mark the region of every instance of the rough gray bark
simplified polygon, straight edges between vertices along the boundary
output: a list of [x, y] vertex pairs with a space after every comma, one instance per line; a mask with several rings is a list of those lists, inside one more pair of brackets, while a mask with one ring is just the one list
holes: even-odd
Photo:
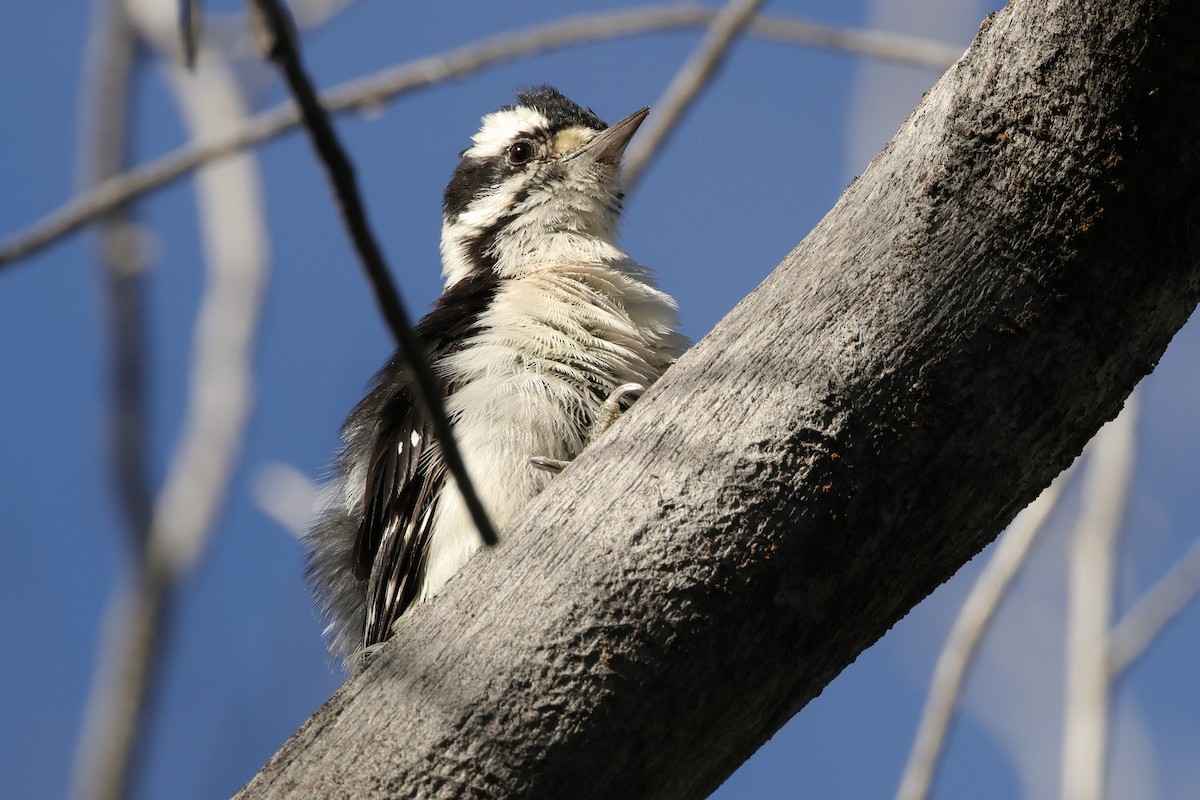
[[243, 791], [241, 797], [698, 797], [707, 794], [862, 651], [981, 548], [1070, 461], [1153, 365], [1200, 297], [1200, 9], [1194, 0], [1076, 0], [1014, 3], [985, 22], [971, 50], [934, 88], [881, 155], [785, 262], [544, 494], [494, 551], [483, 552], [430, 603], [404, 619], [390, 645], [307, 722]]

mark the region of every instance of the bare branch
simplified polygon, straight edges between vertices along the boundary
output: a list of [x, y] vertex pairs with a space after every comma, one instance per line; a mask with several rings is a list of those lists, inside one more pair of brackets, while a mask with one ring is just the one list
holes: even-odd
[[1097, 434], [1083, 490], [1082, 511], [1073, 533], [1069, 563], [1066, 664], [1061, 786], [1062, 800], [1103, 800], [1104, 788], [1112, 679], [1106, 645], [1114, 599], [1116, 550], [1135, 460], [1137, 413], [1136, 395], [1131, 395], [1120, 415]]
[[[110, 430], [114, 474], [133, 552], [140, 559], [150, 525], [151, 500], [145, 461], [145, 368], [143, 287], [142, 278], [146, 265], [137, 230], [127, 207], [121, 206], [105, 216], [98, 232], [96, 257], [104, 267], [112, 356]], [[92, 187], [125, 170], [127, 163], [132, 80], [137, 57], [138, 39], [118, 0], [95, 0], [87, 52], [78, 150], [84, 187]]]
[[1175, 617], [1193, 601], [1200, 589], [1200, 540], [1197, 540], [1171, 569], [1138, 599], [1117, 626], [1111, 631], [1108, 641], [1108, 658], [1110, 672], [1114, 681], [1137, 660]]
[[642, 127], [641, 134], [629, 149], [622, 171], [623, 182], [630, 191], [635, 187], [645, 168], [653, 158], [722, 64], [730, 48], [762, 4], [762, 0], [729, 0], [714, 19], [701, 42], [677, 72], [663, 94], [654, 105], [654, 112]]
[[978, 577], [951, 628], [945, 645], [938, 659], [918, 730], [897, 793], [897, 800], [922, 800], [928, 796], [964, 682], [997, 610], [1054, 510], [1073, 471], [1069, 467], [1032, 503], [1016, 518], [999, 540], [992, 556]]
[[[196, 178], [209, 278], [198, 316], [191, 388], [181, 440], [173, 455], [165, 486], [155, 502], [132, 574], [107, 612], [101, 655], [83, 733], [74, 789], [75, 796], [113, 800], [127, 796], [148, 709], [153, 699], [175, 587], [203, 551], [224, 501], [242, 441], [250, 406], [251, 356], [267, 262], [259, 186], [252, 155], [241, 155], [200, 171]], [[195, 139], [202, 141], [237, 126], [246, 114], [236, 81], [218, 54], [210, 52], [183, 81], [181, 67], [169, 67], [177, 99]], [[162, 5], [154, 0], [131, 0], [126, 4], [147, 41], [162, 40], [162, 31], [151, 31]]]
[[[393, 68], [339, 86], [322, 95], [322, 105], [332, 113], [373, 110], [399, 96], [496, 65], [575, 44], [677, 29], [708, 27], [717, 12], [701, 6], [671, 5], [575, 18], [488, 40]], [[210, 143], [187, 145], [116, 177], [81, 195], [0, 244], [0, 268], [31, 255], [134, 198], [165, 187], [204, 164], [270, 140], [294, 129], [300, 122], [299, 112], [290, 102], [254, 116], [238, 130]], [[949, 66], [961, 51], [951, 45], [881, 33], [840, 29], [763, 15], [749, 25], [748, 33], [775, 40], [835, 49], [867, 57], [926, 66]]]
[[304, 70], [293, 24], [286, 11], [274, 0], [248, 0], [252, 22], [261, 36], [264, 53], [279, 66], [301, 111], [305, 128], [331, 183], [339, 211], [371, 284], [378, 304], [396, 340], [405, 363], [415, 381], [419, 401], [430, 418], [447, 468], [451, 474], [483, 542], [491, 547], [498, 543], [498, 537], [469, 475], [445, 408], [443, 386], [430, 365], [425, 347], [414, 331], [367, 218], [352, 164], [336, 136], [332, 124]]
[[[140, 754], [138, 734], [148, 714], [157, 650], [154, 646], [130, 660], [127, 655], [148, 638], [138, 624], [148, 620], [151, 630], [158, 630], [155, 617], [164, 604], [159, 584], [149, 578], [145, 557], [152, 515], [145, 454], [145, 368], [143, 283], [144, 259], [127, 207], [117, 207], [105, 216], [98, 232], [98, 257], [103, 269], [108, 307], [108, 324], [112, 353], [110, 435], [113, 473], [126, 526], [130, 570], [113, 591], [102, 632], [103, 646], [94, 672], [75, 757], [72, 792], [74, 797], [117, 798], [125, 797]], [[94, 0], [86, 56], [79, 147], [84, 184], [91, 187], [126, 168], [130, 106], [138, 40], [119, 0]]]
[[140, 559], [144, 551], [151, 523], [152, 496], [146, 460], [148, 355], [145, 345], [145, 258], [141, 241], [143, 237], [138, 223], [119, 212], [113, 212], [116, 216], [104, 225], [99, 233], [104, 262], [112, 363], [111, 382], [110, 436], [114, 476], [131, 546], [129, 552]]
[[[225, 501], [240, 453], [253, 404], [253, 356], [270, 260], [260, 173], [252, 154], [242, 154], [197, 172], [197, 195], [206, 261], [206, 282], [196, 321], [188, 382], [189, 392], [183, 425], [155, 509], [152, 542], [172, 574], [179, 575], [191, 569], [204, 551]], [[241, 122], [247, 111], [229, 63], [202, 49], [204, 59], [190, 75], [176, 69], [168, 72], [175, 95], [195, 140], [218, 137]]]
[[823, 25], [799, 20], [760, 15], [747, 28], [746, 34], [790, 44], [804, 45], [897, 64], [941, 71], [952, 65], [963, 53], [964, 47], [958, 44], [882, 31], [857, 29]]
[[163, 637], [171, 607], [173, 581], [156, 562], [136, 566], [129, 576], [121, 580], [106, 610], [96, 668], [83, 724], [73, 778], [72, 797], [78, 800], [123, 800], [128, 797], [142, 747], [145, 724], [156, 689], [162, 661]]

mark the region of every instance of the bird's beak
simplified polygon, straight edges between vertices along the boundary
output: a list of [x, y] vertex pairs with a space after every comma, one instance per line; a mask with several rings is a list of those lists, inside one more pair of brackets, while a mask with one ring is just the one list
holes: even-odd
[[649, 107], [645, 107], [624, 118], [600, 132], [589, 141], [564, 159], [568, 161], [580, 158], [585, 158], [597, 163], [609, 164], [614, 166], [618, 165], [627, 146], [637, 130], [649, 113]]

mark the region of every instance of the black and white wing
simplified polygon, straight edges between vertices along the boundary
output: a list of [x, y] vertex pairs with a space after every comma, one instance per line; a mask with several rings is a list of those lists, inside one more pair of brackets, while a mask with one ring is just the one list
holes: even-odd
[[367, 476], [362, 519], [355, 539], [354, 560], [356, 577], [367, 582], [367, 598], [363, 646], [368, 647], [390, 638], [392, 624], [417, 598], [421, 581], [421, 573], [438, 503], [445, 480], [445, 470], [434, 442], [432, 427], [419, 405], [406, 392], [393, 399], [383, 418], [394, 423], [377, 437]]
[[[344, 444], [321, 510], [306, 540], [310, 549], [307, 577], [324, 612], [331, 649], [353, 663], [365, 648], [390, 638], [392, 625], [419, 597], [430, 538], [447, 475], [431, 424], [416, 396], [402, 359], [397, 353], [377, 374], [366, 397], [352, 410], [341, 430]], [[482, 274], [462, 279], [448, 288], [417, 328], [435, 366], [446, 356], [462, 348], [477, 331], [480, 320], [499, 284], [493, 274]], [[460, 386], [455, 376], [444, 376], [447, 397]]]
[[344, 444], [317, 518], [306, 539], [310, 548], [307, 576], [322, 609], [331, 649], [352, 664], [365, 648], [388, 638], [393, 623], [416, 598], [422, 565], [444, 473], [429, 421], [414, 400], [403, 364], [394, 356], [374, 378], [374, 387], [351, 412], [341, 430]]

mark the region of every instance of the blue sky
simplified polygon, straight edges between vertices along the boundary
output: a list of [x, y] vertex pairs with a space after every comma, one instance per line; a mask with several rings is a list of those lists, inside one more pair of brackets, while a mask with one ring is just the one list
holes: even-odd
[[[211, 546], [179, 598], [137, 798], [211, 798], [234, 792], [343, 680], [326, 659], [294, 536], [259, 508], [253, 487], [270, 465], [285, 464], [311, 479], [321, 475], [336, 448], [336, 429], [391, 345], [335, 215], [324, 180], [304, 138], [293, 133], [258, 150], [271, 252], [271, 274], [255, 357], [255, 404], [243, 455]], [[107, 458], [107, 354], [102, 286], [87, 239], [77, 234], [0, 274], [0, 537], [9, 551], [0, 562], [0, 603], [7, 611], [0, 633], [0, 797], [64, 797], [107, 604], [126, 560]], [[699, 339], [802, 238], [892, 133], [938, 75], [928, 70], [867, 63], [850, 56], [749, 39], [739, 43], [724, 70], [669, 143], [626, 206], [623, 244], [679, 302], [686, 334]], [[550, 81], [610, 122], [655, 99], [699, 39], [692, 31], [583, 46], [521, 61], [409, 96], [369, 118], [340, 118], [338, 125], [358, 169], [371, 217], [411, 311], [419, 314], [439, 292], [440, 193], [481, 115], [510, 100], [516, 87]], [[899, 780], [937, 650], [979, 564], [974, 562], [865, 653], [735, 775], [717, 797], [888, 797]], [[1038, 546], [1034, 563], [1004, 608], [969, 691], [937, 784], [938, 797], [1048, 797], [1056, 793], [1065, 535], [1057, 529]], [[8, 44], [0, 53], [0, 102], [10, 112], [0, 164], [0, 236], [7, 236], [60, 205], [75, 192], [75, 147], [88, 3], [6, 3], [0, 13]], [[1143, 391], [1138, 464], [1120, 573], [1122, 610], [1197, 538], [1200, 380], [1193, 369], [1200, 333], [1194, 323], [1182, 332]], [[1200, 613], [1191, 607], [1120, 684], [1113, 751], [1114, 796], [1200, 797], [1200, 692], [1195, 681]], [[148, 279], [151, 374], [150, 460], [155, 484], [160, 483], [183, 418], [191, 337], [205, 272], [192, 183], [186, 180], [147, 199], [136, 208], [155, 259]], [[462, 1], [435, 3], [359, 2], [305, 41], [310, 71], [327, 87], [414, 58], [558, 17], [560, 3], [479, 4]], [[817, 0], [768, 5], [772, 13], [840, 25], [875, 26], [967, 44], [984, 14], [1001, 3], [936, 0]], [[149, 64], [139, 82], [132, 154], [139, 162], [178, 146], [187, 133], [159, 68]], [[254, 103], [261, 109], [284, 99], [271, 83]], [[206, 3], [213, 12], [241, 7], [226, 0]], [[612, 6], [592, 1], [573, 5], [573, 12]]]

